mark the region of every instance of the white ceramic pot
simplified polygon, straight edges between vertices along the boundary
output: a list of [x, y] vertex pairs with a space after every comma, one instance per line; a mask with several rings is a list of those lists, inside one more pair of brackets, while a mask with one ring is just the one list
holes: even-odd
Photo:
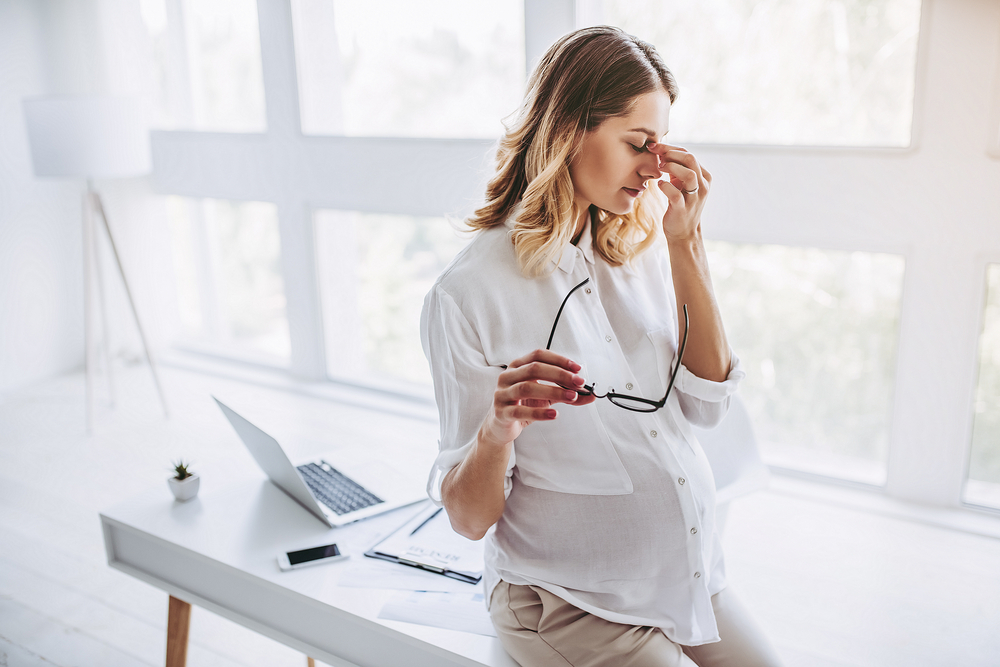
[[167, 479], [170, 488], [173, 494], [178, 501], [186, 501], [192, 499], [197, 495], [200, 484], [200, 478], [197, 474], [193, 474], [183, 480], [179, 480], [173, 477]]

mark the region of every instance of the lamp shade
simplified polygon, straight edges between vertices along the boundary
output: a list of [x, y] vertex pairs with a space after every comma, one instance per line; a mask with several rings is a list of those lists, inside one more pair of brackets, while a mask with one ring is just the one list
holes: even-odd
[[41, 177], [117, 178], [141, 175], [150, 172], [152, 167], [148, 128], [139, 98], [101, 96], [42, 96], [23, 100], [23, 104], [35, 175]]

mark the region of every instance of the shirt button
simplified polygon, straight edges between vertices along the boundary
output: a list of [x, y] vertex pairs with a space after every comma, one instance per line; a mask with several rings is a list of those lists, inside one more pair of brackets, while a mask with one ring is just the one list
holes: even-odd
[[692, 535], [697, 534], [698, 531], [696, 527], [692, 527], [690, 531]]
[[694, 574], [694, 578], [697, 579], [701, 577], [701, 573], [699, 572], [695, 572]]
[[657, 438], [657, 431], [655, 430], [651, 430], [650, 432], [650, 436], [655, 438], [656, 436]]
[[585, 292], [588, 294], [590, 294], [592, 293], [592, 289], [588, 287], [589, 288], [585, 288]]
[[609, 335], [606, 336], [606, 341], [609, 342], [613, 341], [612, 340], [612, 337]]
[[684, 478], [678, 478], [678, 482], [680, 485], [684, 485], [686, 481]]
[[632, 383], [628, 383], [627, 382], [626, 387], [628, 390], [632, 390], [633, 388], [633, 387]]

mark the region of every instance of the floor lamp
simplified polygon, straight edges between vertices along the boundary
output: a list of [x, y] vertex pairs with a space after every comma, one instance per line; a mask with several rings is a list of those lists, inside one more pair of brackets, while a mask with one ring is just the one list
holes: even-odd
[[68, 178], [86, 181], [86, 190], [83, 194], [83, 265], [87, 432], [91, 432], [93, 426], [95, 353], [94, 346], [94, 286], [100, 302], [105, 357], [110, 391], [113, 399], [113, 386], [108, 345], [107, 307], [103, 292], [94, 221], [99, 221], [107, 235], [165, 415], [169, 416], [165, 398], [136, 309], [135, 303], [100, 195], [94, 190], [93, 179], [125, 178], [149, 173], [152, 168], [148, 128], [145, 124], [139, 99], [104, 96], [42, 96], [23, 100], [23, 104], [35, 175], [39, 177]]

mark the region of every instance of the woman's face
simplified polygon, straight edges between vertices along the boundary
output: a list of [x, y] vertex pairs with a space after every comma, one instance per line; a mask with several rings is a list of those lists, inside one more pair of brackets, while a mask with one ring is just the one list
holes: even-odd
[[611, 213], [624, 214], [632, 210], [636, 199], [645, 191], [647, 181], [660, 177], [658, 156], [645, 149], [646, 144], [660, 141], [668, 130], [670, 100], [666, 91], [658, 90], [640, 96], [636, 99], [630, 112], [623, 116], [609, 118], [596, 128], [586, 133], [581, 150], [570, 165], [570, 173], [575, 192], [574, 198], [579, 210], [584, 211], [592, 204]]

